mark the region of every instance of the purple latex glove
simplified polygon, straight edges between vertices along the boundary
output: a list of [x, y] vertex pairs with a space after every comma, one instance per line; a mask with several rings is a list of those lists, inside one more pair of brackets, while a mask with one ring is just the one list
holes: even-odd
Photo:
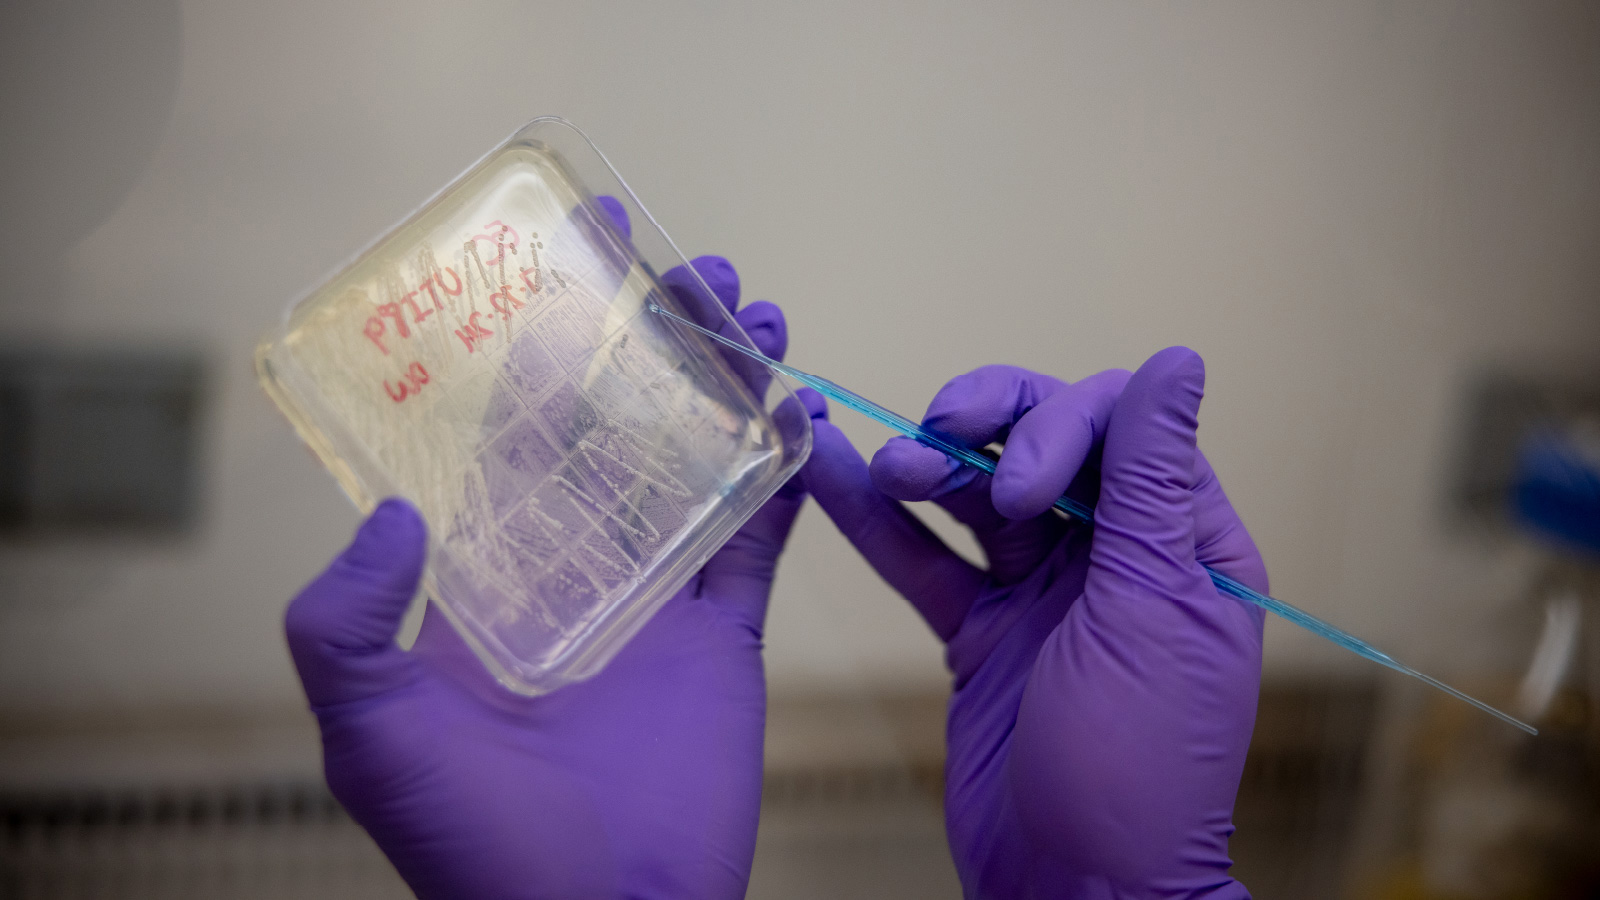
[[[655, 615], [599, 675], [534, 699], [501, 688], [436, 609], [429, 607], [413, 652], [402, 651], [393, 640], [424, 566], [425, 526], [411, 505], [391, 498], [377, 508], [350, 545], [289, 607], [286, 624], [290, 649], [322, 731], [326, 777], [335, 796], [369, 833], [420, 898], [742, 897], [749, 878], [758, 820], [765, 708], [761, 634], [776, 561], [805, 496], [796, 479], [769, 502]], [[787, 345], [783, 316], [771, 303], [755, 303], [736, 314], [762, 352], [780, 357]], [[734, 268], [720, 257], [701, 257], [693, 263], [722, 303], [736, 308], [740, 286]], [[678, 271], [664, 279], [680, 291], [689, 281]]]
[[[1006, 445], [992, 479], [908, 438], [892, 439], [867, 466], [838, 429], [815, 415], [814, 453], [803, 471], [809, 491], [880, 574], [911, 601], [946, 644], [954, 689], [949, 711], [946, 810], [948, 839], [968, 898], [1245, 897], [1248, 892], [1228, 875], [1232, 809], [1254, 720], [1260, 673], [1262, 612], [1216, 592], [1200, 564], [1208, 564], [1260, 590], [1268, 589], [1262, 561], [1195, 442], [1205, 369], [1197, 354], [1174, 347], [1152, 357], [1136, 374], [1107, 371], [1073, 384], [1013, 367], [985, 367], [948, 383], [932, 402], [923, 423], [976, 449], [997, 441]], [[983, 572], [949, 550], [897, 500], [934, 500], [972, 529], [990, 566]], [[1098, 508], [1094, 530], [1070, 523], [1048, 507], [1063, 492]]]

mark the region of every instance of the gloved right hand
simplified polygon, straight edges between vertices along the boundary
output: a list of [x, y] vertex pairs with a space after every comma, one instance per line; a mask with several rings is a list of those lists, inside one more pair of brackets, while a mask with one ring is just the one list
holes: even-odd
[[[924, 424], [973, 448], [1006, 444], [993, 478], [951, 462], [943, 454], [908, 439], [894, 439], [867, 465], [823, 413], [814, 418], [815, 444], [803, 477], [822, 507], [879, 573], [914, 605], [945, 643], [955, 686], [949, 710], [946, 809], [948, 838], [967, 897], [1247, 897], [1228, 871], [1232, 808], [1254, 720], [1260, 672], [1262, 612], [1216, 591], [1200, 564], [1208, 564], [1264, 592], [1268, 584], [1261, 559], [1195, 442], [1204, 364], [1191, 350], [1174, 348], [1158, 353], [1134, 374], [1107, 371], [1074, 384], [1012, 367], [985, 367], [947, 383], [931, 404]], [[948, 549], [897, 500], [934, 500], [973, 530], [989, 561], [981, 571]], [[1049, 508], [1064, 491], [1097, 509], [1095, 529], [1071, 524]]]

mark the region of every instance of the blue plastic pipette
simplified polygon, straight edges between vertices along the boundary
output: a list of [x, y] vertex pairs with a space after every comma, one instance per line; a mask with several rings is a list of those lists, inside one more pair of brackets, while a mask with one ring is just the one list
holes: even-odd
[[[814, 389], [833, 400], [976, 469], [992, 474], [996, 464], [989, 457], [959, 445], [890, 410], [828, 380], [799, 370], [701, 326], [652, 303], [650, 310], [689, 327], [726, 346]], [[1359, 655], [1417, 679], [1531, 734], [1539, 733], [1533, 726], [1400, 662], [1366, 642], [1290, 604], [1259, 592], [1209, 567], [1204, 567], [1219, 591], [1258, 606]], [[1093, 510], [1063, 495], [1052, 504], [1059, 511], [1086, 524], [1093, 524]]]

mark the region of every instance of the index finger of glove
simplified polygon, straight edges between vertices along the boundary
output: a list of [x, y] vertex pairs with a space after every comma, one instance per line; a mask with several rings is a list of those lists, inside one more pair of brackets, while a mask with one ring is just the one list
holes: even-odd
[[[679, 303], [690, 320], [735, 342], [749, 346], [741, 337], [724, 312], [732, 314], [751, 339], [758, 351], [778, 359], [788, 340], [782, 315], [772, 303], [758, 302], [740, 311], [741, 283], [737, 271], [726, 258], [709, 255], [695, 258], [688, 267], [676, 266], [663, 274], [662, 281]], [[758, 396], [762, 396], [770, 378], [770, 372], [763, 364], [730, 348], [718, 346], [715, 350]], [[775, 324], [782, 344], [776, 355], [763, 346], [751, 327]]]
[[[977, 450], [1006, 439], [1014, 423], [1046, 398], [1067, 386], [1061, 380], [1014, 366], [988, 365], [950, 380], [937, 392], [921, 422], [924, 427], [961, 446]], [[966, 489], [980, 473], [953, 461], [940, 452], [906, 437], [892, 440], [874, 457], [872, 468], [874, 482], [888, 495], [907, 502], [938, 500]]]
[[623, 238], [627, 239], [631, 238], [631, 222], [624, 206], [617, 198], [609, 195], [596, 196], [597, 203], [615, 228]]
[[[779, 306], [768, 301], [757, 301], [738, 310], [734, 317], [759, 352], [772, 359], [782, 361], [787, 350], [788, 336], [785, 317]], [[740, 354], [734, 354], [731, 360], [740, 376], [758, 399], [763, 399], [772, 380], [772, 372], [765, 364]]]
[[849, 541], [886, 582], [909, 601], [943, 641], [956, 634], [983, 581], [982, 573], [951, 550], [906, 508], [877, 489], [863, 459], [839, 428], [827, 421], [824, 408], [813, 415], [813, 450], [802, 471], [806, 488]]
[[[911, 438], [895, 438], [875, 453], [870, 470], [875, 484], [888, 496], [907, 501], [932, 500], [973, 532], [989, 562], [990, 573], [999, 584], [1012, 584], [1029, 574], [1058, 542], [1066, 526], [1058, 517], [1038, 517], [1018, 522], [999, 513], [991, 495], [991, 477]], [[1013, 366], [990, 365], [950, 380], [935, 396], [924, 419], [923, 426], [957, 444], [979, 451], [992, 442], [1007, 440], [1015, 422], [1048, 397], [1067, 387], [1061, 380]]]
[[[780, 556], [805, 499], [803, 476], [797, 474], [787, 482], [710, 558], [702, 569], [699, 583], [701, 595], [731, 611], [755, 634], [760, 635], [763, 629], [768, 597]], [[825, 401], [810, 389], [803, 389], [794, 397], [786, 398], [774, 412], [774, 420], [781, 432], [803, 427], [808, 416], [825, 414]]]
[[991, 490], [994, 508], [1010, 519], [1028, 519], [1046, 512], [1065, 493], [1097, 445], [1102, 442], [1116, 401], [1132, 374], [1124, 370], [1106, 370], [1059, 389], [1030, 410], [1013, 425], [996, 469]]

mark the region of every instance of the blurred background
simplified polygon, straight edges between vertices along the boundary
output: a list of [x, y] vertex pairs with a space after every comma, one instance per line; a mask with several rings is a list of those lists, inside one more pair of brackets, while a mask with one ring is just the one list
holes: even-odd
[[[1182, 342], [1209, 364], [1201, 442], [1262, 549], [1277, 593], [1433, 674], [1539, 719], [1546, 733], [1533, 740], [1272, 620], [1261, 710], [1238, 810], [1237, 874], [1262, 897], [1478, 898], [1600, 896], [1597, 579], [1592, 502], [1600, 449], [1600, 8], [1589, 2], [857, 3], [743, 4], [8, 1], [0, 10], [0, 875], [0, 896], [401, 897], [405, 888], [322, 788], [317, 742], [280, 635], [285, 602], [349, 537], [358, 516], [254, 383], [249, 352], [290, 301], [534, 115], [563, 115], [588, 132], [687, 254], [720, 253], [738, 264], [747, 297], [779, 301], [790, 318], [791, 361], [912, 414], [950, 377], [987, 362], [1009, 362], [1073, 379]], [[773, 709], [754, 897], [959, 897], [939, 812], [945, 672], [934, 637], [811, 508], [784, 559], [767, 632]], [[868, 452], [887, 436], [864, 419], [834, 417]], [[928, 520], [967, 553], [976, 550], [933, 511]]]

